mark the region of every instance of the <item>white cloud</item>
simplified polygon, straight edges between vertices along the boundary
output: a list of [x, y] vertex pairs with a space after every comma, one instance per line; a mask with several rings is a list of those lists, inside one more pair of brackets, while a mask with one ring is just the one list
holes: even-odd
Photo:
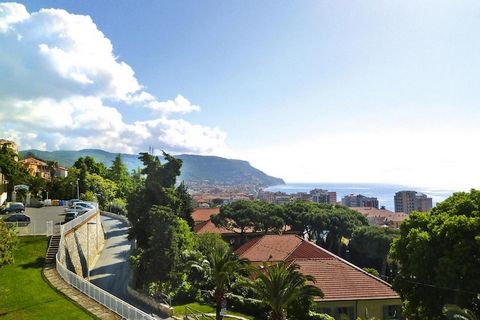
[[[172, 152], [179, 151], [201, 153], [211, 153], [224, 147], [225, 133], [218, 129], [189, 123], [185, 120], [168, 118], [173, 114], [183, 114], [200, 110], [199, 106], [192, 104], [180, 94], [173, 100], [159, 101], [138, 82], [132, 68], [114, 55], [111, 43], [88, 16], [76, 15], [57, 9], [45, 9], [29, 14], [23, 5], [15, 3], [0, 3], [0, 134], [17, 139], [22, 148], [63, 149], [100, 148], [121, 152], [135, 152], [146, 150], [149, 145]], [[140, 106], [158, 112], [158, 119], [128, 123], [114, 105], [118, 102], [124, 102], [134, 108]]]
[[183, 113], [181, 114], [189, 113], [195, 111], [200, 111], [200, 107], [196, 105], [192, 105], [189, 100], [185, 98], [181, 95], [177, 95], [177, 96], [174, 100], [170, 100], [162, 102], [156, 101], [151, 101], [148, 105], [150, 108], [161, 113], [165, 115], [172, 113]]

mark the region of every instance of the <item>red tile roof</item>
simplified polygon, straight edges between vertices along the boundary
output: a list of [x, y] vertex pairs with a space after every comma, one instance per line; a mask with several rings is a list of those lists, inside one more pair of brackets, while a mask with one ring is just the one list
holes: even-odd
[[192, 213], [192, 217], [195, 223], [202, 222], [206, 221], [210, 219], [211, 215], [215, 215], [219, 213], [220, 212], [220, 208], [216, 207], [217, 208], [201, 208], [195, 209]]
[[246, 258], [253, 262], [259, 262], [292, 261], [299, 264], [301, 273], [312, 275], [315, 279], [315, 285], [322, 289], [325, 298], [317, 298], [318, 301], [355, 300], [366, 299], [384, 299], [399, 298], [398, 294], [392, 290], [389, 284], [373, 276], [359, 268], [324, 249], [296, 235], [262, 235], [247, 242], [235, 251], [242, 257]]
[[394, 212], [384, 209], [379, 209], [371, 207], [352, 207], [350, 208], [360, 213], [366, 217], [378, 217], [389, 218]]
[[[297, 247], [301, 244], [302, 240], [295, 235], [264, 235], [247, 242], [236, 250], [242, 257], [254, 262], [279, 261], [283, 261], [287, 259]], [[256, 243], [251, 244], [252, 241]]]
[[287, 261], [299, 258], [317, 258], [330, 257], [323, 249], [308, 242], [296, 235], [292, 234], [286, 234], [282, 235], [263, 235], [255, 238], [247, 242], [236, 250], [237, 254], [254, 262], [279, 261]]
[[305, 274], [313, 276], [315, 280], [314, 285], [322, 290], [324, 294], [324, 298], [316, 297], [316, 301], [360, 300], [365, 299], [398, 299], [399, 295], [392, 289], [389, 284], [373, 276], [353, 265], [337, 257], [333, 257], [326, 259], [298, 259], [294, 261], [300, 266], [300, 271]]
[[229, 230], [228, 230], [224, 228], [220, 228], [215, 226], [213, 222], [210, 221], [212, 220], [209, 220], [196, 223], [194, 227], [194, 232], [198, 234], [208, 233], [227, 234], [232, 234], [236, 232]]

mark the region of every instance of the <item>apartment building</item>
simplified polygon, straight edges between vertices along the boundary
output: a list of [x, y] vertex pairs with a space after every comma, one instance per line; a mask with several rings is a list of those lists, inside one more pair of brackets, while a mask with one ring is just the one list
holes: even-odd
[[328, 190], [322, 189], [314, 189], [310, 191], [311, 201], [318, 203], [324, 203], [335, 204], [336, 202], [337, 197], [336, 192], [329, 192]]
[[426, 212], [432, 208], [432, 198], [428, 197], [426, 194], [415, 191], [407, 190], [403, 190], [405, 191], [400, 191], [395, 194], [394, 198], [395, 212], [403, 212], [408, 214], [414, 211]]
[[358, 195], [354, 194], [349, 194], [351, 195], [347, 195], [342, 198], [342, 204], [349, 207], [366, 207], [377, 208], [377, 210], [379, 206], [378, 199], [375, 197], [369, 197], [359, 194]]

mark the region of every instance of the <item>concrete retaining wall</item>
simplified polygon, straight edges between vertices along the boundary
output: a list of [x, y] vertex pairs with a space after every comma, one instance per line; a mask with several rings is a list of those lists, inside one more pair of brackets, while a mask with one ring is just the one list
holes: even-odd
[[[102, 226], [99, 212], [85, 222], [66, 233], [64, 240], [65, 240], [59, 249], [60, 251], [60, 262], [68, 267], [72, 271], [78, 275], [83, 277], [87, 277], [87, 262], [92, 267], [105, 242], [104, 231]], [[87, 251], [87, 245], [89, 246]], [[87, 252], [89, 255], [87, 258]]]

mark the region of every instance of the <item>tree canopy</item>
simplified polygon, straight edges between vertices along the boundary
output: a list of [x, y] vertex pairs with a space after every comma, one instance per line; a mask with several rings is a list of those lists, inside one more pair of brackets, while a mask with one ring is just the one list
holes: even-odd
[[472, 189], [469, 193], [459, 192], [439, 204], [429, 212], [414, 212], [401, 225], [399, 238], [394, 240], [391, 250], [391, 255], [401, 266], [398, 274], [394, 281], [393, 286], [405, 302], [405, 310], [410, 319], [442, 319], [442, 306], [449, 304], [454, 304], [462, 308], [471, 309], [478, 317], [480, 313], [480, 301], [478, 296], [480, 285], [480, 191]]
[[399, 231], [394, 229], [375, 226], [362, 226], [355, 229], [350, 240], [349, 245], [351, 252], [352, 262], [361, 267], [372, 267], [379, 271], [382, 276], [386, 276], [387, 260], [391, 244], [395, 238], [399, 237]]

